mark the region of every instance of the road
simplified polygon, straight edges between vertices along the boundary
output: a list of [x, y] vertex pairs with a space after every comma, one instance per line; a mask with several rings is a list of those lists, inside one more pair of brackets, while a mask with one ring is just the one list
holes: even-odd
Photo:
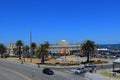
[[[72, 73], [65, 72], [61, 70], [53, 70], [55, 74], [51, 76], [46, 75], [42, 73], [43, 68], [38, 68], [37, 65], [34, 65], [27, 63], [22, 64], [14, 62], [10, 62], [2, 59], [0, 59], [0, 67], [8, 69], [14, 71], [23, 75], [32, 79], [33, 80], [84, 80], [82, 76], [83, 75], [75, 75]], [[7, 75], [8, 75], [10, 76], [7, 76], [6, 75], [7, 80], [11, 80], [11, 79], [10, 79], [7, 78], [11, 76], [10, 75], [12, 75], [12, 74], [8, 73]], [[1, 76], [4, 72], [5, 75], [4, 69], [2, 73], [0, 70], [0, 74]], [[6, 79], [0, 79], [0, 80], [4, 80]], [[20, 79], [21, 80], [26, 80], [24, 79]], [[12, 79], [13, 80], [16, 80], [17, 79]], [[65, 71], [67, 71], [66, 69]], [[14, 75], [13, 73], [13, 75], [13, 77]], [[18, 80], [19, 80], [18, 78], [17, 80]]]
[[[61, 69], [53, 69], [53, 70], [55, 74], [51, 76], [46, 75], [42, 73], [43, 67], [39, 68], [37, 67], [39, 66], [28, 63], [20, 64], [22, 63], [12, 62], [2, 59], [0, 59], [0, 78], [3, 78], [1, 79], [0, 80], [26, 80], [28, 79], [26, 78], [31, 78], [28, 80], [32, 79], [33, 80], [84, 80], [84, 73], [82, 74], [77, 75], [73, 74], [73, 70], [72, 72], [73, 69], [63, 69], [65, 68]], [[104, 64], [103, 69], [107, 69], [112, 68], [112, 65], [105, 65]], [[101, 68], [101, 66], [97, 66], [97, 70], [100, 70]], [[15, 77], [15, 76], [17, 75], [18, 78], [18, 79], [11, 79]], [[9, 75], [5, 77], [4, 74], [5, 74]], [[19, 79], [20, 76], [22, 76], [21, 79]], [[17, 74], [14, 73], [16, 72], [19, 73]], [[22, 74], [20, 75], [18, 75], [18, 74]], [[7, 78], [10, 77], [10, 79]], [[117, 65], [116, 67], [118, 67]]]
[[33, 80], [15, 71], [12, 71], [12, 70], [1, 67], [0, 68], [0, 80]]

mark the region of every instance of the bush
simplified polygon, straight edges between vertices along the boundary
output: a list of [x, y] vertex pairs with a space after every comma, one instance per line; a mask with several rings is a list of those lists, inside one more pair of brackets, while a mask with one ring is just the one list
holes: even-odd
[[92, 63], [96, 62], [94, 61], [96, 60], [90, 60], [89, 62], [85, 61], [84, 63], [82, 60], [81, 64]]
[[75, 62], [71, 63], [65, 62], [67, 63], [60, 63], [61, 66], [68, 66], [79, 65], [79, 62]]
[[61, 63], [57, 62], [56, 61], [55, 65], [59, 65]]
[[96, 64], [102, 64], [104, 62], [93, 62]]
[[101, 60], [97, 60], [97, 62], [103, 62]]

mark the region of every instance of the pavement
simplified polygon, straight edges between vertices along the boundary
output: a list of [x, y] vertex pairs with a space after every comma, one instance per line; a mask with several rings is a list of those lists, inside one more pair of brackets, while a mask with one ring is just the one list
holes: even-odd
[[[107, 77], [106, 77], [100, 74], [100, 72], [104, 71], [103, 70], [99, 70], [95, 73], [91, 73], [87, 72], [85, 75], [85, 80], [116, 80], [118, 79]], [[44, 67], [57, 68], [75, 68], [80, 66], [82, 65], [76, 66], [50, 66], [46, 65], [48, 66], [44, 65], [40, 65], [40, 67]], [[15, 58], [7, 58], [9, 59], [4, 59], [6, 60], [14, 62], [21, 63], [21, 61]], [[37, 65], [32, 63], [24, 62], [24, 64], [28, 64], [36, 66], [39, 66]], [[111, 64], [111, 63], [110, 62], [110, 64]], [[107, 65], [107, 64], [106, 63], [106, 65]], [[109, 71], [109, 70], [108, 69], [108, 71]]]
[[[32, 79], [28, 77], [23, 75], [24, 74], [19, 73], [16, 71], [14, 71], [10, 69], [5, 68], [0, 66], [0, 80], [32, 80]], [[7, 76], [7, 77], [6, 78], [6, 76]]]
[[[101, 72], [107, 72], [112, 74], [113, 73], [111, 69], [107, 69], [105, 70], [99, 70], [95, 73], [90, 73], [88, 72], [84, 75], [88, 78], [90, 79], [88, 80], [120, 80], [120, 79], [112, 77], [113, 76], [109, 76], [107, 77], [102, 75]], [[120, 74], [119, 73], [119, 75], [120, 75]]]

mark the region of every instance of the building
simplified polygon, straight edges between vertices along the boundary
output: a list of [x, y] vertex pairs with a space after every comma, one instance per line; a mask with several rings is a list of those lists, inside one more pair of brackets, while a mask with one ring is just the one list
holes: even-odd
[[[67, 55], [77, 51], [80, 52], [81, 46], [80, 44], [69, 44], [66, 40], [62, 40], [57, 44], [53, 44], [49, 46], [50, 54], [55, 54], [60, 53], [58, 54], [65, 55], [66, 54]], [[7, 53], [14, 53], [13, 49], [14, 51], [14, 47], [15, 48], [17, 47], [14, 45], [15, 44], [11, 42], [9, 46], [7, 48]]]
[[58, 53], [62, 55], [66, 55], [70, 54], [74, 51], [80, 51], [81, 47], [81, 45], [79, 44], [70, 44], [65, 40], [61, 40], [58, 44], [50, 45], [49, 48], [51, 54], [57, 54]]
[[13, 50], [15, 47], [15, 46], [13, 42], [10, 42], [10, 44], [7, 48], [7, 53], [10, 53], [8, 54], [13, 53], [14, 53]]

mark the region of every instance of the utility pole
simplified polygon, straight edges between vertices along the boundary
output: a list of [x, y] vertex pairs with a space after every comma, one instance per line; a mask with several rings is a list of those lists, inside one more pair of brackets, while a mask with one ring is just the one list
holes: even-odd
[[32, 46], [31, 48], [32, 40], [32, 31], [30, 31], [30, 56], [31, 54], [30, 59], [30, 63], [32, 63]]

